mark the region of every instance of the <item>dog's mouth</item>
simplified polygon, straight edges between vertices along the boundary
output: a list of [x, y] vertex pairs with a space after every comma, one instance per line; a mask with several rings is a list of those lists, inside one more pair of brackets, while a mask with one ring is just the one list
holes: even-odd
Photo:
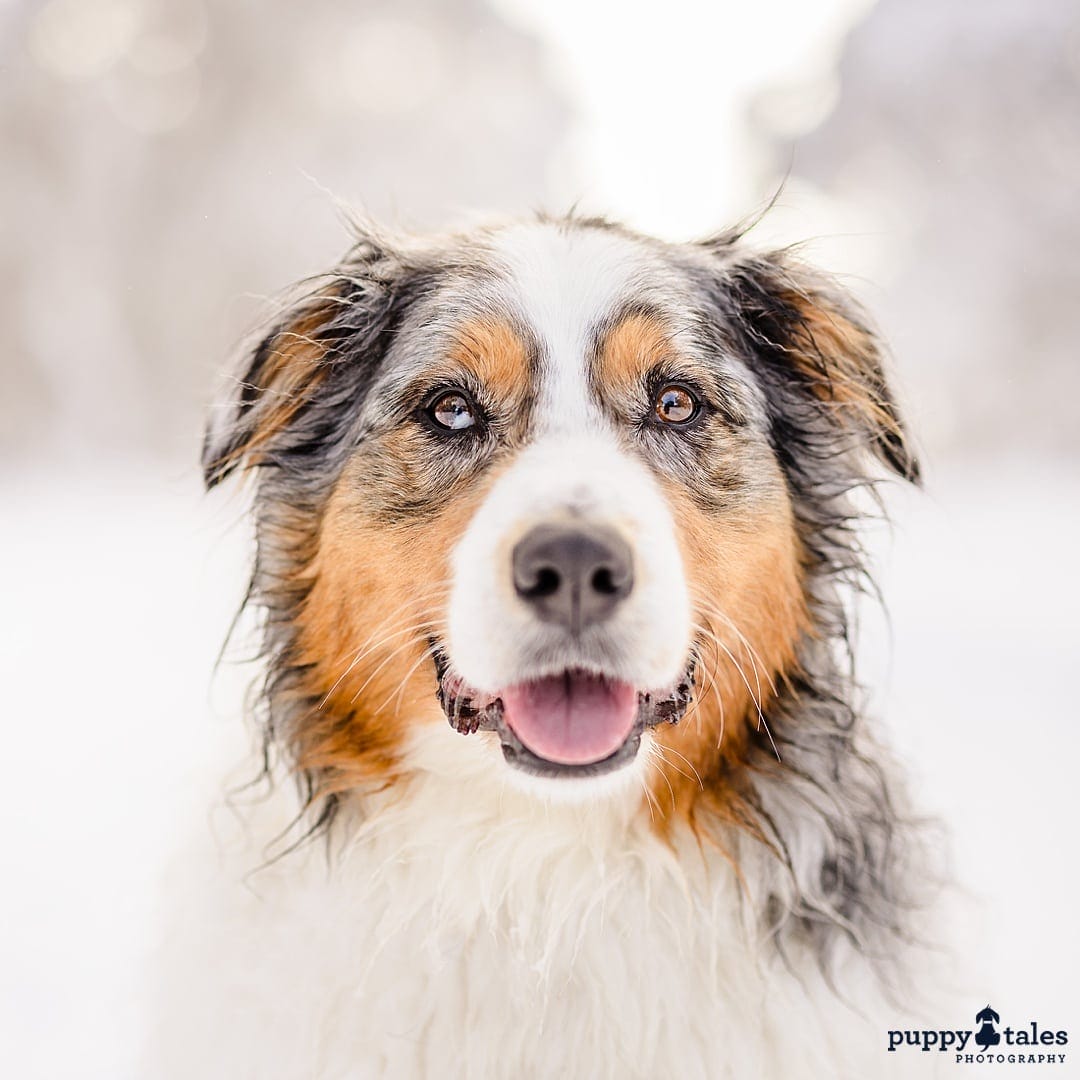
[[644, 729], [663, 723], [677, 723], [685, 713], [692, 696], [694, 660], [690, 660], [682, 677], [671, 687], [658, 692], [641, 690], [626, 682], [578, 668], [569, 668], [557, 674], [515, 684], [495, 694], [482, 694], [466, 684], [451, 668], [440, 648], [433, 649], [438, 685], [438, 698], [452, 727], [464, 735], [483, 729], [498, 732], [506, 762], [531, 774], [547, 776], [595, 776], [617, 769], [635, 758]]

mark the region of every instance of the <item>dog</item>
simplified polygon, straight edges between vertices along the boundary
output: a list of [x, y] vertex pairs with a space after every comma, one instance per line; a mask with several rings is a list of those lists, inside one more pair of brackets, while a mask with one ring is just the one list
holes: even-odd
[[[254, 811], [243, 862], [207, 861], [200, 902], [182, 903], [190, 927], [163, 991], [160, 1073], [204, 1077], [863, 1077], [884, 1075], [889, 1061], [875, 1009], [902, 980], [920, 900], [919, 838], [897, 770], [861, 715], [848, 638], [852, 598], [867, 579], [856, 530], [878, 478], [919, 482], [919, 468], [874, 335], [853, 300], [791, 251], [753, 252], [738, 229], [694, 243], [666, 243], [602, 219], [545, 216], [436, 237], [396, 237], [365, 223], [342, 263], [292, 296], [214, 412], [202, 458], [209, 488], [238, 473], [250, 478], [258, 544], [248, 601], [260, 614], [266, 676], [257, 705], [266, 774], [297, 779], [301, 806], [281, 785]], [[286, 847], [245, 880], [278, 827]]]

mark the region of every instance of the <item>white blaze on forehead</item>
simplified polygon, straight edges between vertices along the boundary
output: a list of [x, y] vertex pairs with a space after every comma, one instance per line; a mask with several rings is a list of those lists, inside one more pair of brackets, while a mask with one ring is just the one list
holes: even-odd
[[539, 224], [512, 228], [496, 236], [493, 253], [506, 269], [512, 301], [522, 314], [542, 347], [543, 360], [536, 419], [538, 431], [578, 429], [601, 416], [589, 388], [587, 364], [596, 328], [632, 294], [645, 278], [646, 260], [642, 247], [626, 237], [597, 228], [570, 228]]
[[[509, 229], [494, 238], [492, 254], [500, 269], [502, 301], [525, 321], [541, 348], [542, 363], [530, 444], [520, 451], [493, 484], [454, 551], [447, 633], [449, 658], [466, 683], [490, 693], [571, 667], [591, 666], [645, 691], [667, 688], [684, 671], [690, 646], [690, 605], [674, 525], [661, 490], [645, 463], [628, 450], [602, 411], [590, 383], [588, 370], [596, 331], [629, 300], [647, 293], [664, 272], [644, 244], [598, 228], [533, 225]], [[536, 617], [535, 610], [516, 593], [512, 575], [513, 547], [536, 524], [571, 519], [599, 522], [614, 528], [632, 545], [634, 588], [605, 624], [577, 642]]]

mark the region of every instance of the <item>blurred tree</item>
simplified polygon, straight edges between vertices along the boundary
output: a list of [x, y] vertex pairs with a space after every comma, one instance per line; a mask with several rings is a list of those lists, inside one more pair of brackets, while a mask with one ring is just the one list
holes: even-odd
[[[898, 272], [872, 302], [902, 366], [923, 435], [935, 451], [980, 454], [1028, 449], [1075, 454], [1080, 446], [1074, 403], [1080, 393], [1077, 304], [1080, 293], [1080, 6], [1073, 0], [982, 0], [881, 0], [850, 36], [842, 54], [838, 105], [826, 121], [795, 147], [795, 176], [817, 184], [842, 203], [858, 205], [875, 225], [875, 242], [893, 246]], [[785, 166], [791, 150], [784, 146], [776, 157]]]
[[552, 87], [538, 46], [502, 21], [480, 0], [313, 0], [301, 5], [278, 0], [50, 0], [0, 6], [0, 340], [0, 455], [97, 450], [195, 457], [202, 404], [231, 347], [265, 309], [251, 294], [275, 294], [290, 281], [331, 264], [349, 242], [328, 193], [407, 226], [436, 226], [472, 209], [522, 211], [544, 202], [547, 163], [569, 124], [568, 110]]

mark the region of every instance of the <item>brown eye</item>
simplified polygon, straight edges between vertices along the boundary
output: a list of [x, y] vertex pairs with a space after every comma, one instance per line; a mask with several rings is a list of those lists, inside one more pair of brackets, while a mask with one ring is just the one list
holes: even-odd
[[427, 410], [431, 419], [438, 427], [451, 431], [460, 431], [473, 427], [476, 423], [476, 410], [469, 398], [459, 391], [450, 391], [439, 395]]
[[685, 388], [677, 385], [671, 385], [662, 389], [655, 400], [654, 409], [656, 417], [661, 423], [675, 425], [687, 423], [697, 415], [698, 403], [695, 397]]

